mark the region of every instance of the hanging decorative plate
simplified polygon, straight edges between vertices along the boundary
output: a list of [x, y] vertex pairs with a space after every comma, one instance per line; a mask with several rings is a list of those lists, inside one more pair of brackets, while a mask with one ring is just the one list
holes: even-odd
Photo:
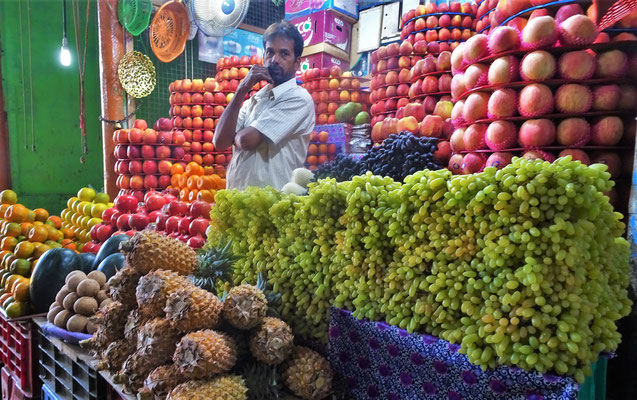
[[179, 1], [170, 1], [162, 5], [154, 16], [150, 26], [149, 37], [152, 50], [159, 60], [166, 63], [173, 61], [176, 58], [184, 51], [186, 42], [190, 31], [190, 22], [184, 5]]
[[138, 51], [130, 51], [121, 58], [118, 67], [118, 76], [120, 83], [126, 92], [131, 96], [135, 98], [142, 98], [147, 96], [153, 91], [156, 84], [156, 72], [153, 64], [149, 57]]

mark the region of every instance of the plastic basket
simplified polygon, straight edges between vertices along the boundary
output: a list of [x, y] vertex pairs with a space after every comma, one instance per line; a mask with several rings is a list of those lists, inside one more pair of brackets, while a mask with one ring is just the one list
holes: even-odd
[[38, 382], [34, 369], [34, 365], [33, 361], [35, 356], [33, 338], [33, 332], [34, 326], [31, 321], [15, 322], [11, 322], [0, 314], [0, 328], [1, 332], [0, 341], [0, 353], [2, 361], [8, 371], [16, 380], [22, 392], [29, 397], [33, 397], [39, 394]]
[[118, 18], [120, 22], [128, 31], [132, 36], [138, 36], [149, 26], [152, 9], [152, 0], [119, 0], [118, 5]]
[[48, 387], [48, 386], [44, 384], [42, 385], [41, 400], [59, 400], [59, 397], [56, 396], [53, 390]]
[[74, 360], [58, 348], [52, 341], [57, 339], [49, 339], [40, 332], [40, 357], [39, 361], [40, 369], [40, 377], [44, 385], [54, 393], [57, 399], [70, 400], [83, 400], [102, 399], [106, 398], [106, 381], [100, 376], [96, 370], [80, 360]]

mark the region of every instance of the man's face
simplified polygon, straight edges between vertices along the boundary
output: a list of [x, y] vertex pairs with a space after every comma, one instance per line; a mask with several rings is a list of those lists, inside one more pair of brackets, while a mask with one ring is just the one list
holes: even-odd
[[299, 67], [299, 61], [300, 57], [296, 59], [294, 52], [294, 40], [278, 36], [267, 41], [265, 46], [264, 65], [268, 70], [273, 80], [275, 85], [282, 83], [294, 77]]

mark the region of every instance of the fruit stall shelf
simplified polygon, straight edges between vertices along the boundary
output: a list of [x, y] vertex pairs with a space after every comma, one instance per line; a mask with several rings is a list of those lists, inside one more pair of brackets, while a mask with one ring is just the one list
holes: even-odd
[[[490, 9], [480, 16], [476, 18], [476, 21], [479, 21], [483, 19], [484, 17], [489, 15], [496, 10], [497, 7], [493, 7], [495, 8]], [[490, 25], [481, 30], [487, 29], [491, 26]]]
[[482, 63], [488, 63], [498, 58], [505, 56], [516, 56], [520, 58], [532, 51], [536, 51], [543, 50], [555, 55], [573, 51], [584, 50], [590, 50], [595, 52], [609, 50], [621, 50], [626, 51], [635, 50], [636, 41], [621, 41], [617, 42], [594, 43], [589, 45], [568, 45], [570, 46], [552, 45], [531, 50], [519, 48], [488, 55], [472, 62], [463, 64], [461, 68], [453, 73], [457, 74], [463, 72], [471, 65]]
[[[204, 103], [199, 102], [195, 103], [196, 102], [190, 102], [186, 103], [180, 102], [175, 102], [170, 105], [172, 106], [192, 106], [196, 105], [203, 106], [209, 105], [210, 106], [221, 106], [226, 107], [227, 103], [222, 104], [218, 103], [208, 103], [202, 102]], [[200, 117], [203, 118], [205, 117]]]
[[479, 86], [466, 91], [460, 95], [456, 101], [466, 99], [470, 94], [478, 92], [492, 92], [499, 89], [512, 89], [523, 88], [531, 84], [542, 84], [551, 87], [558, 87], [565, 84], [594, 85], [601, 85], [614, 84], [619, 85], [628, 84], [628, 85], [636, 83], [628, 79], [608, 78], [598, 78], [594, 79], [581, 80], [565, 79], [554, 79], [540, 80], [518, 81], [501, 84]]
[[0, 315], [0, 329], [2, 330], [0, 338], [0, 353], [4, 366], [16, 381], [16, 383], [27, 396], [32, 397], [36, 396], [39, 391], [35, 365], [33, 363], [35, 353], [34, 330], [34, 324], [30, 321], [31, 316], [21, 318], [14, 320], [7, 319], [4, 315]]
[[[97, 360], [91, 356], [77, 345], [68, 344], [57, 338], [45, 336], [42, 332], [38, 330], [40, 355], [39, 359], [40, 369], [40, 377], [44, 385], [55, 393], [56, 399], [80, 400], [105, 399], [107, 384], [98, 373], [95, 367]], [[39, 317], [34, 319], [34, 323], [40, 327], [46, 324], [46, 318]]]
[[[305, 80], [301, 81], [304, 83], [309, 83], [315, 81], [319, 81], [324, 79], [328, 79], [349, 80], [358, 80], [362, 82], [365, 82], [370, 81], [370, 78], [366, 77], [346, 76], [342, 76], [336, 77], [327, 76], [329, 77], [322, 77], [310, 78], [305, 81]], [[394, 56], [390, 57], [388, 58], [394, 58], [392, 57]]]
[[[169, 93], [172, 95], [178, 93], [182, 94], [185, 93], [196, 94], [194, 93], [202, 94], [207, 92], [205, 91], [182, 91], [178, 92], [174, 91]], [[220, 90], [216, 90], [213, 92], [229, 93], [233, 93], [236, 91], [224, 89], [218, 89]]]
[[472, 125], [472, 124], [483, 123], [487, 124], [493, 122], [500, 121], [523, 122], [532, 119], [548, 119], [552, 120], [557, 119], [575, 118], [596, 117], [602, 117], [611, 115], [615, 115], [622, 116], [620, 115], [630, 116], [634, 115], [634, 111], [626, 110], [611, 110], [609, 111], [591, 111], [584, 113], [554, 113], [539, 115], [531, 117], [518, 115], [509, 117], [502, 117], [481, 119], [470, 122], [463, 122], [457, 126], [460, 127], [466, 127]]
[[[442, 27], [438, 26], [438, 27], [425, 28], [417, 31], [410, 32], [409, 35], [412, 35], [417, 33], [421, 33], [429, 31], [437, 31], [442, 29], [446, 29], [450, 30], [454, 29], [465, 30], [471, 30], [471, 28], [469, 27], [457, 26], [450, 26]], [[443, 41], [445, 40], [439, 42], [460, 41], [460, 39], [456, 40], [451, 39], [453, 40]]]
[[449, 91], [444, 91], [442, 92], [423, 93], [421, 94], [413, 97], [409, 97], [410, 100], [419, 99], [423, 99], [428, 96], [442, 96], [451, 95], [451, 92]]
[[458, 15], [460, 16], [464, 16], [475, 17], [474, 15], [466, 13], [458, 12], [454, 12], [448, 11], [450, 12], [439, 12], [420, 15], [414, 17], [408, 20], [403, 23], [402, 28], [404, 28], [409, 22], [414, 21], [420, 18], [426, 18], [432, 16], [436, 17], [445, 15], [454, 16]]
[[581, 146], [571, 145], [566, 146], [560, 145], [549, 145], [551, 146], [533, 147], [525, 148], [521, 147], [501, 149], [496, 150], [490, 149], [484, 149], [467, 151], [465, 150], [457, 152], [460, 154], [477, 153], [509, 152], [520, 152], [534, 150], [542, 150], [549, 151], [573, 149], [596, 151], [629, 151], [633, 150], [633, 146], [607, 146], [585, 145]]
[[637, 34], [637, 28], [608, 28], [603, 30], [602, 31], [602, 32], [609, 33], [630, 33]]
[[413, 84], [416, 80], [429, 76], [435, 76], [447, 74], [451, 74], [451, 70], [444, 70], [442, 71], [435, 71], [426, 73], [413, 77], [412, 76], [411, 83]]
[[538, 9], [556, 9], [564, 5], [575, 3], [579, 3], [579, 0], [557, 0], [559, 1], [554, 1], [539, 5], [528, 8], [518, 12], [508, 17], [502, 22], [501, 22], [499, 26], [505, 25], [510, 21], [515, 18]]

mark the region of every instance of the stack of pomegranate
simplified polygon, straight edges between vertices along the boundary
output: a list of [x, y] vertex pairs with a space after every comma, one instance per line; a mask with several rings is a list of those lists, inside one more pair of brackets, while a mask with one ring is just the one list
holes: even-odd
[[361, 104], [364, 111], [368, 111], [369, 96], [368, 92], [361, 90], [361, 78], [352, 76], [350, 71], [342, 72], [341, 68], [337, 66], [333, 66], [329, 68], [312, 68], [307, 70], [302, 73], [303, 86], [311, 95], [315, 104], [316, 124], [321, 125], [338, 123], [335, 114], [340, 105], [350, 102], [356, 102]]
[[[505, 26], [494, 29], [489, 36], [480, 33], [459, 46], [452, 54], [452, 69], [457, 72], [453, 78], [451, 88], [455, 104], [451, 115], [456, 129], [451, 138], [451, 146], [454, 153], [449, 162], [449, 168], [456, 173], [475, 173], [487, 166], [501, 167], [508, 164], [514, 155], [551, 161], [560, 156], [570, 155], [586, 164], [597, 162], [607, 163], [614, 179], [620, 178], [622, 173], [622, 145], [633, 146], [635, 131], [634, 118], [637, 107], [637, 88], [626, 81], [626, 77], [637, 78], [637, 55], [628, 53], [630, 43], [626, 42], [592, 44], [597, 40], [598, 33], [591, 19], [580, 13], [575, 13], [559, 23], [551, 16], [532, 17], [520, 35], [515, 28]], [[629, 162], [623, 169], [630, 171], [632, 167]]]
[[179, 143], [173, 142], [173, 133], [162, 126], [163, 130], [156, 130], [148, 127], [146, 121], [139, 119], [134, 122], [133, 128], [116, 130], [112, 138], [116, 144], [114, 152], [117, 161], [115, 165], [115, 172], [119, 175], [116, 182], [119, 189], [125, 190], [142, 191], [166, 188], [170, 182], [170, 167], [173, 161], [184, 159], [185, 150]]
[[474, 20], [477, 10], [477, 4], [461, 3], [455, 0], [449, 4], [443, 3], [437, 5], [432, 2], [425, 5], [420, 5], [416, 8], [405, 13], [402, 18], [401, 40], [409, 41], [414, 47], [415, 55], [437, 54], [443, 51], [452, 51], [461, 42], [465, 41], [475, 33], [476, 24]]

